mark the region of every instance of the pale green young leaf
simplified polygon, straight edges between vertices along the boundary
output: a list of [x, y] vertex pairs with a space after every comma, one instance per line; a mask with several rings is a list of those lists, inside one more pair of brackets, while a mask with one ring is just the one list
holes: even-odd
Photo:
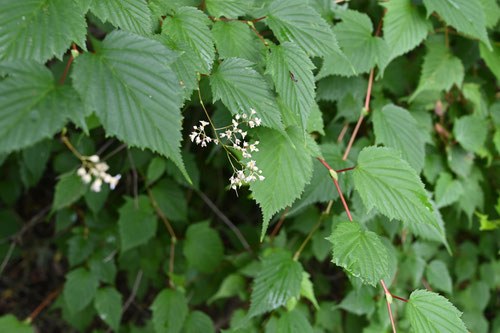
[[398, 219], [408, 224], [426, 224], [440, 232], [442, 238], [444, 238], [444, 233], [441, 229], [423, 184], [415, 172], [406, 161], [401, 158], [399, 152], [389, 148], [367, 147], [362, 150], [358, 157], [358, 164], [354, 172], [354, 179], [355, 187], [368, 211], [375, 207], [381, 213], [391, 219]]
[[253, 154], [256, 164], [263, 172], [264, 180], [251, 183], [250, 188], [256, 201], [262, 209], [263, 217], [263, 222], [261, 238], [263, 238], [267, 229], [270, 220], [275, 213], [293, 203], [302, 193], [306, 184], [309, 183], [312, 176], [312, 161], [309, 149], [305, 142], [303, 133], [296, 127], [292, 127], [287, 129], [286, 133], [288, 137], [276, 131], [268, 129], [261, 129], [258, 134], [260, 143], [259, 147], [259, 151]]
[[53, 205], [53, 210], [58, 210], [68, 206], [77, 201], [85, 193], [86, 187], [82, 181], [80, 177], [74, 173], [72, 174], [67, 174], [61, 177], [57, 183], [55, 187], [55, 191]]
[[105, 287], [98, 290], [95, 297], [94, 304], [95, 308], [100, 318], [107, 324], [116, 332], [118, 332], [121, 319], [122, 315], [122, 296], [115, 288], [111, 287]]
[[276, 101], [263, 77], [256, 71], [252, 68], [253, 64], [247, 60], [236, 58], [227, 58], [210, 77], [210, 85], [212, 89], [213, 97], [213, 103], [220, 99], [226, 106], [233, 115], [240, 114], [245, 114], [250, 115], [250, 109], [256, 110], [256, 116], [262, 118], [263, 125], [271, 128], [282, 129], [279, 110], [277, 106]]
[[490, 28], [494, 28], [494, 27], [500, 18], [500, 5], [497, 0], [480, 0], [481, 4], [482, 4], [485, 15], [486, 21], [486, 27]]
[[314, 291], [313, 284], [310, 279], [310, 274], [304, 271], [302, 274], [302, 278], [300, 292], [300, 296], [307, 298], [314, 306], [317, 309], [319, 309], [319, 305], [316, 299]]
[[87, 30], [87, 25], [85, 19], [85, 13], [76, 0], [18, 0], [14, 1], [0, 0], [0, 60], [31, 59], [43, 63], [55, 56], [60, 59], [69, 48], [73, 41], [84, 49]]
[[308, 133], [318, 132], [320, 134], [324, 136], [325, 134], [323, 116], [322, 112], [319, 107], [317, 103], [313, 103], [308, 119], [307, 117], [306, 128]]
[[434, 289], [441, 290], [448, 293], [452, 293], [452, 280], [448, 269], [446, 265], [443, 261], [436, 259], [431, 262], [426, 268], [426, 277], [428, 282]]
[[121, 29], [133, 32], [142, 35], [150, 35], [152, 32], [152, 18], [150, 10], [146, 1], [142, 0], [108, 0], [104, 1], [100, 0], [92, 0], [90, 6], [90, 10], [100, 19], [104, 22], [108, 22]]
[[152, 319], [155, 330], [156, 333], [179, 333], [181, 330], [188, 314], [188, 307], [185, 295], [178, 290], [164, 289], [156, 297], [150, 308], [152, 311]]
[[0, 317], [0, 328], [6, 332], [13, 333], [35, 333], [35, 332], [34, 328], [29, 325], [18, 320], [16, 317], [11, 314], [7, 314]]
[[224, 250], [221, 238], [216, 231], [210, 228], [208, 222], [199, 223], [190, 225], [186, 232], [186, 239], [183, 245], [183, 251], [189, 264], [200, 271], [206, 273], [212, 272], [221, 262], [223, 260]]
[[491, 46], [488, 39], [486, 28], [486, 19], [481, 0], [423, 0], [424, 4], [427, 9], [427, 15], [430, 16], [434, 11], [448, 24], [452, 26], [462, 33], [478, 38], [482, 41], [487, 44], [490, 49]]
[[125, 197], [126, 203], [120, 207], [119, 212], [118, 226], [121, 242], [121, 251], [124, 252], [135, 247], [146, 243], [156, 234], [157, 224], [157, 219], [154, 214], [148, 197], [142, 195], [137, 198], [137, 202], [133, 198]]
[[220, 17], [222, 16], [227, 18], [236, 19], [240, 16], [244, 15], [248, 10], [253, 1], [243, 0], [206, 0], [206, 7], [209, 13], [215, 17]]
[[114, 31], [106, 36], [98, 52], [94, 54], [87, 53], [79, 56], [75, 62], [72, 75], [74, 85], [89, 109], [95, 111], [108, 135], [114, 135], [131, 146], [150, 149], [159, 152], [172, 160], [187, 177], [180, 152], [182, 116], [180, 112], [182, 87], [175, 75], [167, 64], [168, 58], [172, 53], [168, 48], [156, 41], [121, 31]]
[[488, 130], [487, 121], [476, 116], [471, 115], [467, 115], [460, 118], [456, 120], [453, 129], [453, 133], [457, 141], [467, 150], [471, 152], [477, 152], [484, 144], [487, 136]]
[[474, 83], [464, 83], [462, 86], [462, 93], [465, 98], [472, 106], [474, 116], [478, 116], [479, 118], [483, 118], [487, 117], [488, 113], [488, 107], [487, 102], [482, 93], [480, 84]]
[[466, 333], [468, 332], [461, 318], [462, 313], [458, 310], [444, 297], [436, 293], [423, 290], [415, 290], [410, 296], [407, 306], [407, 313], [409, 317], [411, 326], [416, 332], [423, 333]]
[[463, 193], [463, 189], [461, 184], [458, 180], [454, 180], [450, 174], [446, 172], [442, 172], [440, 175], [436, 183], [435, 191], [435, 195], [436, 205], [439, 208], [447, 206], [457, 201]]
[[419, 173], [422, 169], [424, 165], [425, 151], [424, 152], [425, 143], [423, 139], [417, 122], [407, 110], [392, 104], [388, 104], [381, 109], [373, 113], [373, 121], [376, 140], [377, 144], [381, 143], [388, 147], [390, 147], [400, 151], [404, 159]]
[[328, 23], [312, 8], [305, 2], [301, 0], [278, 0], [272, 2], [268, 8], [266, 21], [281, 44], [287, 41], [293, 42], [300, 46], [305, 52], [312, 56], [323, 56], [335, 52], [340, 52], [334, 35]]
[[69, 311], [75, 314], [84, 309], [94, 298], [99, 284], [97, 278], [90, 272], [84, 268], [80, 267], [70, 272], [66, 275], [66, 282], [63, 291], [63, 296]]
[[500, 46], [492, 42], [492, 50], [490, 50], [481, 42], [479, 46], [480, 50], [480, 54], [483, 59], [488, 67], [495, 76], [498, 82], [500, 82]]
[[198, 71], [205, 74], [209, 74], [215, 55], [215, 51], [211, 33], [208, 26], [210, 22], [209, 18], [201, 11], [193, 7], [181, 7], [174, 15], [166, 18], [162, 25], [162, 34], [166, 34], [176, 43], [183, 42], [189, 47], [184, 51], [191, 53], [191, 56], [196, 57], [198, 61]]
[[209, 304], [218, 299], [231, 297], [237, 295], [241, 297], [244, 293], [246, 288], [246, 282], [244, 277], [238, 274], [231, 274], [224, 278], [224, 279], [220, 285], [218, 291], [206, 302]]
[[254, 63], [258, 63], [264, 57], [260, 54], [263, 47], [263, 45], [248, 25], [243, 22], [233, 21], [226, 22], [219, 20], [214, 23], [212, 28], [212, 32], [218, 52], [220, 58], [223, 59], [234, 57], [246, 59]]
[[294, 333], [298, 332], [303, 333], [315, 333], [311, 325], [308, 320], [301, 311], [297, 310], [293, 311], [288, 311], [283, 313], [279, 319], [277, 324], [276, 333]]
[[276, 90], [280, 95], [283, 102], [291, 111], [297, 115], [301, 122], [301, 128], [306, 129], [308, 116], [314, 103], [315, 93], [315, 87], [313, 73], [312, 71], [315, 67], [308, 57], [296, 44], [289, 42], [285, 42], [278, 46], [271, 46], [271, 52], [267, 58], [267, 66], [266, 73], [270, 73], [274, 81]]
[[208, 333], [215, 333], [214, 323], [210, 317], [204, 313], [200, 311], [195, 310], [189, 314], [186, 320], [183, 331], [185, 333], [201, 333], [199, 332]]
[[[484, 205], [484, 191], [479, 182], [479, 180], [474, 177], [467, 177], [461, 180], [462, 186], [464, 190], [459, 200], [459, 206], [466, 214], [470, 220], [475, 210], [479, 209], [482, 210]], [[475, 195], [470, 195], [471, 192]]]
[[250, 307], [248, 315], [252, 317], [275, 309], [286, 304], [291, 297], [298, 297], [301, 285], [303, 268], [300, 263], [292, 259], [291, 253], [284, 250], [278, 250], [267, 257], [263, 260], [262, 265], [253, 284], [252, 290]]
[[377, 282], [388, 275], [388, 258], [387, 249], [376, 233], [362, 229], [359, 223], [354, 221], [347, 221], [339, 223], [333, 231], [329, 239], [333, 246], [333, 257], [332, 262], [348, 271], [352, 275], [361, 279], [364, 283], [376, 286]]

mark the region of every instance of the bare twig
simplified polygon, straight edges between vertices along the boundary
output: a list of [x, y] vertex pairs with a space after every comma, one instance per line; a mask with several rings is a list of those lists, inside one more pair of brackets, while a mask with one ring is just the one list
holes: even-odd
[[286, 218], [286, 216], [290, 208], [289, 206], [287, 207], [286, 207], [283, 213], [275, 227], [270, 235], [270, 237], [271, 239], [275, 237], [280, 229], [283, 223]]
[[129, 307], [132, 303], [136, 295], [139, 288], [143, 273], [142, 269], [140, 269], [137, 274], [134, 282], [131, 294], [129, 296], [124, 304], [122, 311], [123, 314]]
[[60, 287], [50, 293], [39, 305], [26, 319], [30, 322], [34, 320], [42, 310], [48, 306], [60, 293], [63, 289], [64, 285], [61, 285]]
[[1, 276], [11, 257], [15, 248], [16, 244], [16, 242], [14, 241], [12, 241], [9, 248], [7, 253], [0, 267], [0, 276]]

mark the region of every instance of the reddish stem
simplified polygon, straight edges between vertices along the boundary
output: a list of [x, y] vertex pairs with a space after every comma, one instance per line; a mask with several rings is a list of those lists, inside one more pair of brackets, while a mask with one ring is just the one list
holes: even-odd
[[359, 130], [361, 124], [364, 118], [364, 116], [362, 113], [359, 119], [352, 134], [345, 152], [342, 159], [345, 160], [346, 160], [350, 152], [351, 148]]
[[342, 129], [337, 139], [337, 143], [341, 142], [346, 133], [349, 126], [349, 123], [346, 123]]
[[354, 167], [343, 169], [337, 171], [335, 172], [340, 173], [346, 171], [354, 170], [357, 166], [354, 166]]
[[332, 168], [325, 162], [327, 161], [324, 161], [321, 157], [317, 157], [317, 158], [328, 170], [332, 170]]
[[408, 300], [394, 295], [392, 293], [391, 295], [392, 297], [405, 302], [408, 303]]
[[341, 190], [340, 189], [338, 182], [336, 179], [332, 178], [333, 179], [338, 192], [345, 209], [346, 212], [348, 216], [349, 220], [349, 221], [353, 221], [353, 220], [348, 207], [344, 198]]
[[59, 83], [60, 85], [64, 84], [64, 82], [70, 67], [73, 60], [73, 55], [70, 55], [70, 57], [64, 71], [61, 79]]
[[[391, 307], [388, 299], [387, 302], [387, 306], [389, 314], [392, 327], [394, 333], [396, 333], [396, 329], [392, 313]], [[383, 280], [380, 280], [381, 283], [383, 287], [384, 291], [386, 295], [390, 295], [392, 296], [389, 292]], [[387, 300], [387, 297], [386, 298]]]
[[42, 302], [27, 318], [31, 321], [33, 321], [43, 309], [49, 305], [51, 301], [57, 297], [63, 289], [63, 286], [60, 286], [60, 287], [50, 293]]

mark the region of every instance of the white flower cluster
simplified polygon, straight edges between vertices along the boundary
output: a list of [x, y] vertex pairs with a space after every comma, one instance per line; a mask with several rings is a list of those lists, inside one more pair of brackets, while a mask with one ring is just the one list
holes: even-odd
[[110, 168], [105, 162], [100, 162], [100, 159], [98, 155], [93, 155], [84, 158], [83, 164], [77, 171], [77, 175], [81, 177], [82, 181], [86, 184], [90, 183], [94, 179], [90, 187], [91, 190], [95, 192], [100, 192], [103, 182], [109, 184], [111, 190], [115, 189], [118, 183], [121, 178], [120, 174], [115, 175], [114, 177], [105, 172]]
[[257, 180], [262, 181], [266, 178], [262, 175], [262, 171], [257, 167], [254, 160], [250, 160], [243, 169], [236, 171], [230, 178], [231, 188], [236, 191], [238, 187], [239, 188], [245, 183], [249, 184], [249, 183]]
[[201, 120], [199, 126], [193, 126], [194, 131], [189, 136], [192, 142], [195, 142], [203, 147], [206, 147], [208, 142], [209, 144], [212, 140], [213, 141], [217, 144], [218, 144], [218, 140], [217, 139], [213, 139], [207, 135], [204, 128], [209, 124], [208, 122]]

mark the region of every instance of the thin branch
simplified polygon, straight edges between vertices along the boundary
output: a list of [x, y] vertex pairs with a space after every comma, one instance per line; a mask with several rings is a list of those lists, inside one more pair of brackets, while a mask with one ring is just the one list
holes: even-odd
[[146, 186], [146, 191], [151, 201], [151, 202], [157, 213], [157, 214], [164, 223], [172, 239], [176, 242], [178, 238], [177, 237], [174, 230], [171, 225], [170, 223], [158, 205], [152, 194], [151, 190], [147, 187]]
[[139, 288], [143, 273], [142, 269], [140, 269], [137, 274], [133, 285], [132, 291], [128, 298], [124, 304], [122, 311], [123, 314], [129, 307], [132, 303], [136, 295]]
[[108, 159], [127, 147], [127, 144], [123, 144], [121, 145], [112, 151], [100, 160], [104, 161]]
[[291, 207], [287, 206], [284, 211], [280, 218], [280, 219], [273, 230], [270, 235], [270, 238], [273, 239], [277, 234], [285, 220], [290, 208]]
[[0, 267], [0, 276], [1, 276], [11, 257], [15, 248], [16, 244], [15, 240], [14, 242], [13, 240], [10, 245], [7, 253]]
[[391, 303], [392, 296], [389, 292], [383, 280], [380, 280], [380, 281], [382, 285], [386, 296], [387, 306], [391, 323], [393, 331], [393, 333], [396, 333], [396, 329], [395, 324], [392, 313], [391, 306], [390, 307]]
[[337, 143], [340, 143], [345, 135], [349, 126], [349, 123], [346, 123], [340, 133], [337, 139]]
[[135, 208], [137, 209], [139, 208], [138, 195], [138, 176], [134, 161], [130, 151], [127, 151], [128, 158], [131, 165], [132, 172], [133, 178], [133, 188], [134, 200]]
[[30, 322], [31, 322], [38, 316], [40, 312], [48, 306], [60, 293], [63, 289], [64, 285], [61, 285], [60, 287], [50, 293], [37, 307], [26, 319]]
[[[74, 59], [73, 52], [72, 54], [71, 52], [70, 57], [64, 71], [60, 81], [59, 83], [60, 85], [64, 84], [65, 79], [68, 73], [70, 67]], [[72, 45], [73, 50], [76, 50], [76, 47], [74, 43]]]

